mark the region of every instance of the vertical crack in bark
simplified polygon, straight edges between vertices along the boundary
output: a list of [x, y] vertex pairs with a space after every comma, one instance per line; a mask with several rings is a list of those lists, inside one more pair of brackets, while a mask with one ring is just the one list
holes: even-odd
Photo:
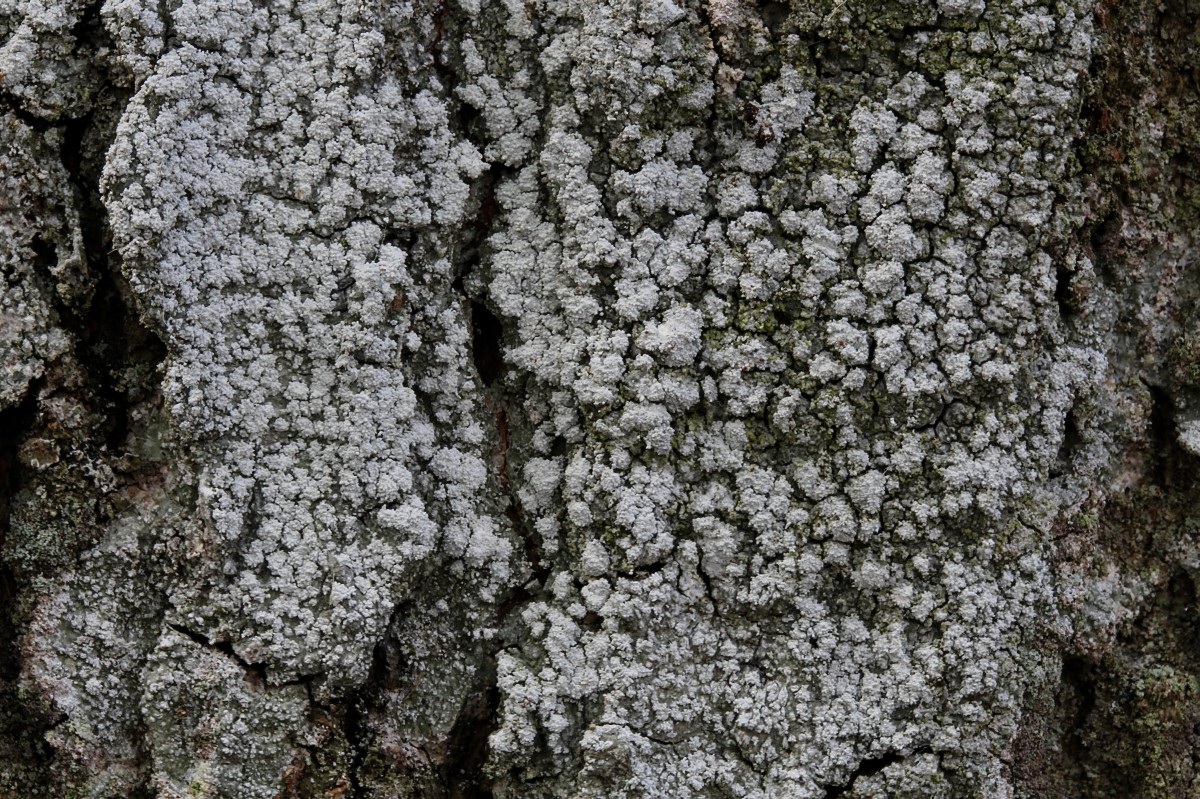
[[96, 129], [100, 122], [94, 112], [69, 122], [64, 127], [61, 157], [76, 196], [85, 269], [96, 277], [96, 283], [88, 302], [72, 325], [76, 343], [76, 355], [90, 373], [95, 393], [108, 419], [105, 444], [112, 450], [120, 449], [129, 430], [128, 407], [149, 393], [150, 387], [129, 379], [128, 371], [140, 370], [143, 380], [154, 378], [159, 364], [166, 358], [166, 348], [161, 339], [142, 322], [133, 306], [132, 292], [110, 257], [112, 238], [99, 186], [102, 157], [115, 133], [116, 115], [107, 120], [106, 129]]
[[490, 799], [493, 795], [492, 780], [485, 771], [489, 750], [489, 738], [495, 726], [500, 697], [497, 682], [495, 654], [486, 659], [473, 687], [466, 697], [446, 740], [445, 756], [439, 768], [439, 775], [445, 786], [447, 799]]
[[1092, 665], [1078, 656], [1068, 656], [1063, 658], [1060, 692], [1070, 690], [1075, 697], [1074, 715], [1063, 730], [1063, 750], [1070, 755], [1070, 760], [1081, 767], [1087, 760], [1085, 732], [1096, 705], [1096, 691]]
[[371, 741], [368, 720], [372, 710], [378, 706], [380, 691], [394, 690], [400, 686], [399, 676], [403, 669], [401, 654], [395, 644], [393, 633], [402, 605], [394, 610], [383, 638], [376, 645], [372, 654], [372, 664], [366, 681], [346, 699], [344, 719], [342, 726], [351, 751], [350, 762], [347, 769], [347, 775], [351, 796], [361, 796], [361, 777]]
[[[25, 666], [18, 642], [26, 632], [27, 616], [39, 598], [34, 576], [52, 588], [58, 561], [47, 566], [20, 553], [30, 551], [77, 564], [82, 552], [103, 536], [106, 525], [129, 502], [124, 493], [161, 479], [162, 464], [151, 463], [127, 446], [157, 394], [158, 367], [167, 352], [160, 339], [142, 324], [132, 306], [132, 294], [113, 259], [107, 213], [99, 187], [101, 169], [128, 94], [112, 85], [96, 64], [98, 88], [76, 116], [44, 118], [22, 107], [13, 95], [0, 93], [0, 101], [22, 122], [58, 144], [57, 156], [65, 178], [62, 195], [51, 199], [67, 222], [75, 230], [51, 228], [53, 217], [25, 218], [44, 229], [32, 237], [33, 269], [47, 284], [46, 300], [53, 305], [57, 325], [70, 337], [68, 352], [46, 366], [45, 376], [31, 385], [21, 405], [0, 413], [0, 541], [6, 556], [0, 564], [0, 760], [0, 795], [10, 786], [7, 780], [19, 779], [29, 796], [64, 795], [87, 777], [70, 755], [73, 731], [52, 748], [44, 732], [69, 720], [65, 715], [51, 721], [35, 692], [17, 695], [15, 684]], [[11, 539], [40, 535], [27, 519], [19, 531], [12, 530], [13, 497], [27, 489], [21, 500], [22, 518], [61, 517], [64, 507], [94, 507], [95, 516], [66, 519], [60, 526], [77, 525], [78, 536], [46, 543]], [[77, 55], [107, 47], [98, 2], [84, 9], [72, 32]], [[19, 452], [22, 442], [39, 438], [56, 456], [47, 469], [23, 466]], [[116, 476], [110, 485], [96, 479], [96, 470]], [[129, 796], [148, 796], [148, 788], [131, 787]], [[146, 762], [136, 765], [144, 779]], [[47, 399], [39, 414], [38, 397]]]
[[[22, 478], [18, 451], [28, 432], [35, 427], [37, 415], [37, 399], [43, 380], [38, 380], [29, 386], [21, 402], [0, 412], [0, 551], [9, 537], [12, 499], [21, 490]], [[20, 650], [18, 644], [19, 626], [13, 614], [18, 588], [16, 577], [7, 561], [0, 560], [0, 682], [13, 682], [21, 671]]]
[[1147, 437], [1151, 455], [1153, 483], [1165, 491], [1173, 486], [1174, 461], [1177, 448], [1174, 415], [1174, 403], [1169, 393], [1160, 387], [1143, 381], [1151, 399], [1151, 407], [1149, 415]]
[[1065, 323], [1070, 321], [1078, 312], [1078, 306], [1072, 290], [1072, 283], [1073, 273], [1060, 259], [1056, 264], [1055, 298], [1059, 308], [1060, 317]]
[[[505, 384], [504, 325], [490, 306], [476, 270], [482, 263], [498, 210], [495, 191], [503, 169], [494, 163], [470, 187], [470, 205], [475, 211], [449, 254], [454, 268], [450, 289], [460, 296], [470, 333], [470, 355], [479, 379], [484, 408], [491, 418], [495, 443], [493, 480], [505, 513], [523, 543], [533, 571], [543, 580], [545, 571], [537, 558], [538, 546], [527, 527], [508, 473], [508, 452], [511, 442], [506, 411], [515, 398], [511, 387]], [[441, 799], [482, 799], [493, 796], [492, 780], [486, 771], [490, 736], [497, 726], [500, 695], [497, 683], [496, 646], [480, 649], [477, 671], [448, 732], [437, 747], [427, 750], [418, 742], [411, 742], [430, 771], [413, 770], [415, 795]], [[350, 796], [371, 795], [370, 771], [380, 743], [374, 717], [385, 710], [389, 694], [403, 686], [404, 658], [394, 636], [398, 620], [404, 605], [395, 608], [385, 636], [376, 646], [368, 679], [341, 703], [341, 725], [351, 752], [346, 774]], [[451, 111], [450, 122], [453, 132], [484, 150], [479, 112], [454, 96], [459, 81], [452, 46], [460, 26], [459, 10], [447, 2], [439, 2], [433, 11], [430, 50], [433, 69]], [[499, 612], [528, 600], [528, 592], [519, 586], [498, 602]], [[392, 311], [402, 308], [406, 298], [397, 294]], [[420, 773], [434, 781], [422, 786]]]
[[1050, 467], [1050, 476], [1054, 477], [1072, 473], [1074, 459], [1083, 446], [1083, 439], [1079, 427], [1076, 410], [1072, 409], [1065, 415], [1063, 436], [1055, 464]]
[[472, 347], [474, 364], [485, 389], [493, 387], [504, 374], [504, 364], [502, 350], [503, 327], [500, 321], [483, 303], [472, 300], [470, 304], [470, 312], [472, 332]]

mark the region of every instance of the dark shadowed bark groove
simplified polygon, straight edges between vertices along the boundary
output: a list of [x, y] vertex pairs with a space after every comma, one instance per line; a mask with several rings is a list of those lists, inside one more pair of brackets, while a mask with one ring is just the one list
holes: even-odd
[[[104, 526], [141, 494], [154, 491], [161, 478], [161, 467], [144, 451], [158, 404], [158, 367], [166, 353], [161, 340], [141, 322], [132, 293], [112, 254], [113, 241], [99, 187], [105, 155], [129, 92], [109, 82], [100, 66], [90, 66], [94, 90], [68, 110], [29, 106], [0, 87], [3, 104], [39, 141], [41, 162], [24, 162], [45, 188], [19, 186], [3, 203], [31, 202], [22, 212], [30, 228], [9, 228], [16, 240], [27, 234], [33, 280], [38, 282], [68, 345], [44, 365], [44, 374], [29, 384], [21, 402], [0, 410], [0, 634], [4, 662], [0, 679], [0, 796], [66, 796], [86, 773], [58, 758], [48, 739], [70, 718], [47, 704], [27, 683], [28, 649], [23, 646], [40, 592], [61, 572], [77, 566], [79, 555], [95, 544]], [[86, 7], [71, 31], [76, 39], [73, 56], [88, 64], [99, 50], [112, 44], [99, 22], [100, 2]], [[135, 779], [124, 794], [133, 798], [151, 796]]]
[[[0, 565], [0, 762], [6, 763], [0, 775], [15, 787], [19, 780], [33, 787], [35, 796], [49, 780], [48, 766], [51, 752], [40, 736], [51, 727], [52, 719], [38, 709], [28, 707], [18, 696], [17, 683], [22, 666], [19, 643], [22, 626], [17, 604], [22, 587], [8, 562]], [[18, 448], [37, 418], [36, 397], [39, 386], [36, 382], [18, 405], [0, 411], [0, 545], [8, 538], [12, 500], [21, 488]]]

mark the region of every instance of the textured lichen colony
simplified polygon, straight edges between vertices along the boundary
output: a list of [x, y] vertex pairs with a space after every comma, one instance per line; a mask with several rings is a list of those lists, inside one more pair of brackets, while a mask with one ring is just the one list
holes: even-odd
[[[1082, 533], [1119, 488], [1152, 480], [1136, 458], [1161, 376], [1139, 352], [1184, 354], [1190, 328], [1163, 299], [1152, 344], [1121, 331], [1122, 308], [1153, 306], [1158, 269], [1133, 288], [1098, 277], [1105, 258], [1087, 239], [1115, 156], [1089, 154], [1095, 54], [1107, 17], [1076, 0], [833, 0], [755, 4], [748, 0], [364, 1], [8, 2], [1, 2], [0, 409], [5, 415], [5, 635], [19, 654], [2, 666], [0, 796], [24, 788], [77, 796], [948, 797], [1035, 795], [1028, 717], [1051, 705], [1066, 662], [1100, 662], [1161, 581], [1200, 558], [1188, 537], [1159, 576], [1122, 577], [1119, 549]], [[1179, 459], [1200, 450], [1187, 379], [1170, 384], [1165, 446]], [[1160, 248], [1183, 286], [1196, 250], [1174, 238]], [[1166, 690], [1197, 693], [1182, 676], [1148, 671]]]

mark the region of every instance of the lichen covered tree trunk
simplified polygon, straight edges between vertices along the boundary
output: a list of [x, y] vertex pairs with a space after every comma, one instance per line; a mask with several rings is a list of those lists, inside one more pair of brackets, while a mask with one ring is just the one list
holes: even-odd
[[1196, 614], [1200, 559], [1200, 251], [1200, 10], [1181, 0], [794, 0], [343, 1], [339, 0], [10, 1], [0, 4], [0, 179], [0, 796], [177, 797], [1190, 797], [1200, 794], [1200, 634]]

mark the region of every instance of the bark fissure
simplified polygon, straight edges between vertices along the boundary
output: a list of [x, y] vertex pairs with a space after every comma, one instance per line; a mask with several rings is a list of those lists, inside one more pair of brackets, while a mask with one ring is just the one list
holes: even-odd
[[[4, 547], [10, 533], [12, 500], [21, 489], [23, 467], [20, 461], [19, 450], [24, 440], [36, 426], [38, 411], [38, 397], [43, 381], [38, 379], [28, 387], [24, 396], [17, 404], [0, 411], [0, 548]], [[20, 648], [18, 644], [20, 625], [14, 615], [16, 602], [21, 587], [10, 565], [0, 560], [0, 680], [11, 682], [18, 678], [21, 668]]]
[[825, 787], [825, 799], [837, 799], [846, 795], [854, 789], [858, 781], [872, 777], [895, 765], [902, 763], [908, 758], [918, 755], [934, 754], [933, 750], [927, 747], [921, 747], [906, 753], [890, 752], [880, 756], [862, 760], [847, 780], [836, 785]]
[[282, 681], [271, 681], [268, 664], [248, 661], [237, 652], [232, 642], [212, 639], [202, 633], [178, 624], [168, 622], [167, 626], [174, 631], [205, 648], [219, 653], [232, 660], [245, 671], [248, 679], [265, 688], [280, 688], [292, 686], [310, 686], [320, 675], [315, 674], [305, 675]]
[[484, 663], [475, 684], [465, 698], [462, 706], [446, 738], [445, 751], [438, 770], [439, 776], [446, 790], [446, 799], [490, 799], [493, 795], [492, 778], [486, 771], [489, 748], [489, 738], [496, 725], [495, 716], [499, 706], [499, 690], [496, 683], [495, 658], [493, 653]]

